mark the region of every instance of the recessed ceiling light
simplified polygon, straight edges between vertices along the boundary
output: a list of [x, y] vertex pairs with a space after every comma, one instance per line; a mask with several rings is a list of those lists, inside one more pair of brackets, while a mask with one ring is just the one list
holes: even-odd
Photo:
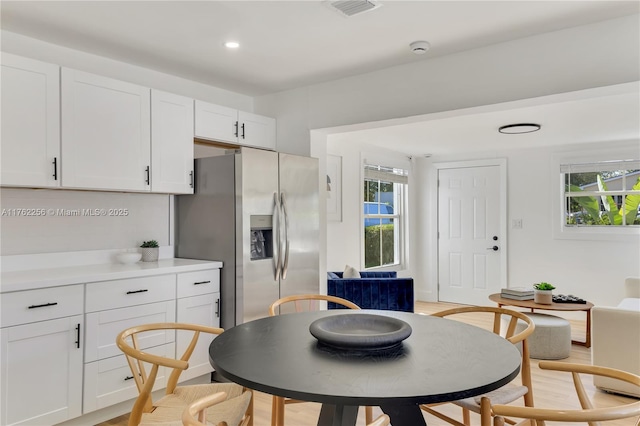
[[224, 46], [230, 49], [235, 49], [239, 48], [240, 44], [237, 42], [233, 41], [229, 41], [224, 43]]
[[516, 134], [529, 133], [534, 132], [540, 130], [541, 126], [539, 124], [531, 123], [519, 123], [517, 124], [512, 124], [503, 126], [498, 129], [499, 132], [505, 134]]

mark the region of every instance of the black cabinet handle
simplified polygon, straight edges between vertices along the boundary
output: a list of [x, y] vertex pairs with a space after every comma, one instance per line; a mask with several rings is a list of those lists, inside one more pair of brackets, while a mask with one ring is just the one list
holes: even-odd
[[221, 317], [220, 316], [220, 299], [217, 299], [216, 302], [216, 309], [215, 313], [217, 318]]
[[236, 121], [234, 127], [235, 125], [235, 129], [234, 136], [237, 137], [238, 137], [238, 128], [239, 124], [238, 121]]
[[193, 169], [190, 173], [190, 187], [193, 188], [194, 188], [194, 173]]
[[124, 379], [124, 381], [126, 381], [130, 380], [134, 378], [134, 376], [126, 376]]
[[133, 294], [146, 292], [149, 290], [147, 289], [140, 289], [142, 290], [131, 291], [127, 291], [126, 295], [127, 294]]
[[147, 166], [145, 170], [146, 174], [146, 181], [145, 181], [147, 185], [150, 185], [150, 166]]
[[194, 282], [194, 285], [198, 285], [211, 283], [211, 281], [203, 281], [199, 282]]
[[242, 139], [245, 139], [245, 124], [243, 123], [241, 127], [242, 127], [242, 136], [241, 134]]
[[57, 181], [57, 157], [54, 157], [53, 163], [54, 171], [53, 176], [55, 181], [56, 179]]
[[80, 323], [78, 323], [76, 329], [76, 347], [79, 348], [80, 348]]
[[54, 306], [58, 304], [57, 302], [51, 302], [53, 303], [49, 303], [37, 305], [32, 305], [28, 307], [28, 309], [32, 309], [39, 308], [43, 307]]

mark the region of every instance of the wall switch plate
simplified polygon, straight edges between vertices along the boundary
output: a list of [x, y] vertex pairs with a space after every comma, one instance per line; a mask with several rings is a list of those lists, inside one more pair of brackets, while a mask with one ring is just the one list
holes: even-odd
[[512, 229], [522, 229], [523, 226], [522, 219], [512, 219]]

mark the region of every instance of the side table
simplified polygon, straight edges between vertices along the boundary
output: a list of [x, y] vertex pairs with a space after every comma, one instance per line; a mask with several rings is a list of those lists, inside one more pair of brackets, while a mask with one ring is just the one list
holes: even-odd
[[591, 346], [591, 309], [594, 305], [592, 303], [588, 302], [584, 304], [574, 303], [564, 303], [540, 304], [536, 303], [532, 300], [515, 300], [501, 297], [501, 293], [496, 293], [489, 296], [490, 300], [498, 304], [499, 307], [504, 306], [511, 306], [527, 308], [534, 312], [534, 310], [563, 311], [586, 311], [586, 329], [585, 340], [584, 342], [572, 340], [572, 343], [590, 348]]

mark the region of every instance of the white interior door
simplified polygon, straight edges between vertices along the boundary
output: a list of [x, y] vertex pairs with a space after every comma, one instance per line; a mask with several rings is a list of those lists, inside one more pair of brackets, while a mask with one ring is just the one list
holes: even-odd
[[500, 192], [505, 189], [500, 164], [474, 167], [448, 168], [438, 170], [438, 266], [439, 284], [438, 296], [440, 301], [474, 305], [488, 305], [488, 295], [498, 292], [505, 286], [506, 274], [505, 254], [506, 244], [506, 195]]

